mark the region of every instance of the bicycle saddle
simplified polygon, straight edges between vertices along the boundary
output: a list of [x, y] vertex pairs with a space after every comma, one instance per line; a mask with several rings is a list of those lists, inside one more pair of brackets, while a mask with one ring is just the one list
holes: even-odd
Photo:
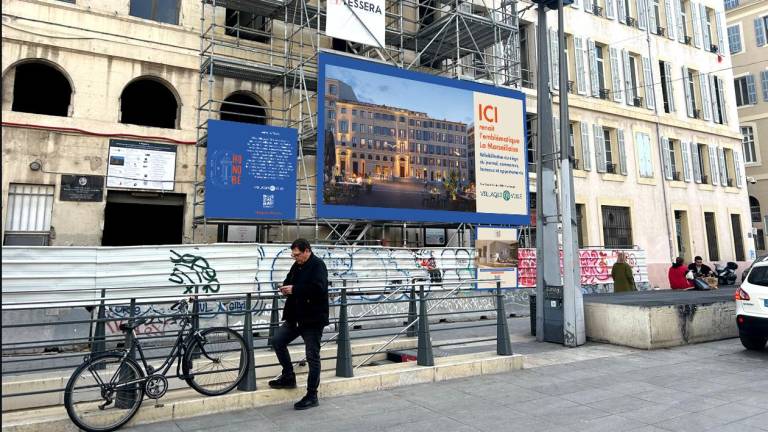
[[123, 332], [126, 333], [131, 331], [137, 327], [141, 325], [146, 323], [148, 321], [147, 318], [137, 318], [139, 319], [128, 320], [130, 321], [120, 324], [118, 328]]

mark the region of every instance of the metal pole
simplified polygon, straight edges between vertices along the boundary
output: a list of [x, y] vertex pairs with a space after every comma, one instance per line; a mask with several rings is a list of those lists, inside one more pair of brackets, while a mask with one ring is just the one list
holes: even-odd
[[424, 291], [424, 286], [421, 284], [419, 292], [419, 311], [418, 334], [417, 357], [417, 364], [420, 366], [434, 366], [434, 360], [429, 329], [428, 316], [428, 311]]
[[[105, 308], [105, 301], [106, 289], [101, 289], [101, 298], [97, 314], [97, 319], [95, 329], [94, 336], [91, 342], [91, 353], [92, 357], [102, 353], [106, 351], [105, 330], [105, 321], [106, 317]], [[102, 369], [105, 365], [102, 363], [97, 366], [98, 369]]]
[[501, 289], [501, 281], [496, 281], [496, 298], [497, 320], [497, 355], [507, 356], [513, 354], [511, 344], [504, 303], [504, 298]]
[[[348, 318], [346, 287], [341, 289], [341, 293], [339, 311], [339, 328], [337, 340], [336, 372], [336, 376], [341, 377], [353, 377], [352, 353], [351, 349]], [[346, 285], [346, 280], [343, 284]]]
[[562, 212], [563, 286], [563, 339], [566, 346], [574, 347], [585, 344], [583, 300], [580, 285], [580, 269], [574, 192], [574, 184], [570, 159], [570, 141], [568, 107], [568, 64], [565, 49], [563, 0], [558, 0], [559, 75], [560, 79], [560, 152], [561, 167], [560, 172], [560, 180]]
[[243, 338], [245, 339], [246, 351], [246, 357], [240, 360], [246, 365], [247, 369], [246, 375], [239, 384], [237, 388], [242, 391], [253, 391], [257, 390], [256, 381], [254, 352], [252, 319], [252, 294], [248, 293], [246, 296], [245, 307], [245, 314], [243, 328]]

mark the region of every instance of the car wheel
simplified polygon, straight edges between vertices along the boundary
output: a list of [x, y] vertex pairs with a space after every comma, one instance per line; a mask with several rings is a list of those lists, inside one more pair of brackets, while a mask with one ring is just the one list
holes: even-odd
[[760, 336], [750, 335], [740, 332], [739, 335], [742, 344], [746, 349], [751, 350], [763, 350], [765, 347], [768, 340], [768, 336]]

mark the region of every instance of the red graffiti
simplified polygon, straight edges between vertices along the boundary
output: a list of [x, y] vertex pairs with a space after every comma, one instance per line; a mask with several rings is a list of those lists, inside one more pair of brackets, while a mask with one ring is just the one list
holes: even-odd
[[[616, 261], [619, 253], [624, 251], [627, 261], [639, 275], [638, 262], [637, 255], [632, 251], [591, 249], [579, 250], [579, 262], [581, 270], [580, 285], [590, 285], [612, 283], [611, 270], [613, 265]], [[518, 249], [518, 282], [520, 287], [536, 287], [536, 249]], [[559, 253], [560, 257], [560, 273], [563, 274], [563, 253], [561, 249]]]

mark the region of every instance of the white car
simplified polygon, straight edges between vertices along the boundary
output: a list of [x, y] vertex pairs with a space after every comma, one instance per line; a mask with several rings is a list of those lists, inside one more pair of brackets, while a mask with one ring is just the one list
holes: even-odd
[[764, 349], [768, 340], [768, 261], [763, 261], [754, 264], [748, 274], [746, 279], [736, 291], [735, 295], [736, 311], [736, 317], [739, 330], [739, 336], [744, 347], [751, 350], [760, 350]]

